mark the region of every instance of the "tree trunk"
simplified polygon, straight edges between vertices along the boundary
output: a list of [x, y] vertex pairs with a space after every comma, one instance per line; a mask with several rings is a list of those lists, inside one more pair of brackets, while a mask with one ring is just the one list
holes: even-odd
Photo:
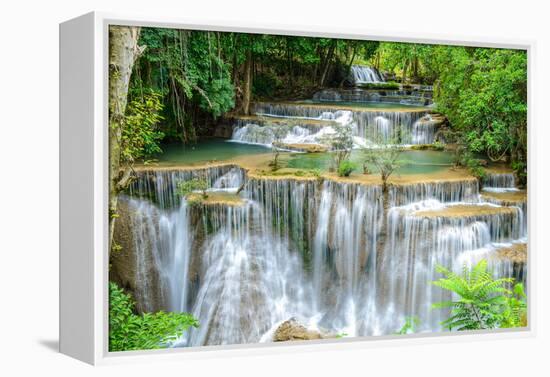
[[140, 27], [116, 26], [111, 26], [109, 30], [109, 248], [111, 248], [118, 197], [119, 192], [125, 188], [130, 179], [130, 168], [122, 165], [121, 156], [121, 141], [126, 109], [129, 84], [134, 63], [143, 50], [138, 45]]
[[379, 234], [377, 238], [376, 249], [377, 256], [377, 260], [382, 261], [383, 259], [384, 249], [386, 244], [386, 240], [388, 236], [388, 226], [389, 200], [389, 192], [387, 182], [384, 180], [382, 183], [382, 221]]
[[252, 84], [252, 54], [249, 48], [247, 52], [244, 71], [244, 83], [243, 92], [242, 115], [249, 115], [250, 113], [251, 90]]
[[[351, 68], [353, 64], [354, 59], [356, 55], [357, 49], [357, 45], [356, 47], [355, 43], [352, 49], [352, 53], [350, 61], [346, 68], [346, 75], [349, 75]], [[344, 76], [339, 85], [341, 87], [342, 87], [347, 77], [348, 76]]]
[[332, 60], [336, 46], [336, 41], [332, 41], [334, 42], [330, 45], [329, 50], [326, 57], [324, 66], [320, 82], [320, 86], [324, 86], [328, 73], [330, 66], [330, 64]]

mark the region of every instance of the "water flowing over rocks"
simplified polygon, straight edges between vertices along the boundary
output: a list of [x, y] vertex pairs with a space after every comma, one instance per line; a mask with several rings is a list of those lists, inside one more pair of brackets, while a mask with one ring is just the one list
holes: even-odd
[[354, 84], [375, 83], [385, 82], [384, 78], [376, 68], [367, 66], [356, 65], [352, 65], [351, 70], [351, 77]]
[[420, 90], [371, 89], [353, 88], [343, 89], [339, 88], [337, 89], [324, 89], [315, 93], [312, 98], [316, 101], [325, 102], [346, 102], [369, 103], [376, 103], [399, 104], [415, 106], [428, 106], [433, 104], [432, 95], [432, 91]]
[[257, 103], [252, 107], [257, 116], [236, 119], [232, 137], [232, 141], [244, 143], [272, 146], [275, 141], [288, 145], [297, 144], [322, 144], [324, 136], [335, 132], [331, 126], [336, 123], [346, 127], [350, 127], [357, 147], [372, 145], [376, 141], [388, 142], [398, 140], [400, 144], [406, 145], [415, 144], [430, 144], [434, 142], [437, 129], [444, 121], [440, 117], [432, 115], [428, 110], [419, 109], [379, 110], [371, 108], [316, 104], [298, 103]]
[[[160, 310], [187, 311], [199, 319], [200, 327], [191, 330], [176, 342], [177, 346], [247, 343], [268, 339], [275, 340], [308, 339], [341, 333], [356, 336], [394, 334], [409, 316], [421, 317], [418, 331], [438, 331], [445, 312], [431, 310], [431, 303], [450, 299], [450, 295], [430, 283], [439, 277], [435, 270], [437, 263], [457, 270], [484, 257], [499, 277], [514, 277], [523, 282], [526, 272], [525, 253], [515, 245], [525, 243], [527, 232], [525, 211], [520, 197], [496, 202], [480, 191], [476, 178], [455, 178], [390, 185], [387, 194], [389, 207], [384, 209], [382, 185], [312, 178], [264, 177], [250, 174], [235, 164], [220, 164], [201, 168], [145, 168], [138, 170], [137, 179], [121, 202], [122, 211], [116, 223], [115, 241], [121, 245], [122, 250], [111, 255], [111, 277], [132, 292], [141, 311]], [[177, 182], [201, 176], [209, 182], [211, 199], [192, 203], [176, 194]], [[511, 188], [510, 178], [497, 177], [486, 182], [494, 189]]]

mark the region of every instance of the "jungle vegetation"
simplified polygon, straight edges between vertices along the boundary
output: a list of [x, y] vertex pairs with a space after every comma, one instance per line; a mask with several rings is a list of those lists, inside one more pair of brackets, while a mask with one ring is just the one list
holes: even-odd
[[187, 330], [192, 327], [199, 327], [198, 321], [191, 315], [186, 313], [170, 312], [161, 312], [137, 314], [135, 311], [135, 305], [131, 296], [113, 282], [109, 283], [109, 351], [119, 351], [153, 349], [163, 348], [172, 343]]
[[153, 147], [144, 150], [155, 153], [158, 140], [192, 143], [202, 136], [212, 135], [221, 117], [236, 114], [249, 114], [251, 101], [266, 99], [307, 99], [319, 88], [345, 86], [351, 64], [367, 64], [377, 67], [391, 79], [404, 84], [415, 83], [433, 85], [436, 109], [448, 117], [451, 127], [450, 140], [466, 145], [468, 152], [482, 155], [491, 160], [507, 159], [522, 178], [526, 173], [527, 86], [527, 58], [526, 51], [468, 47], [283, 36], [212, 32], [150, 28], [142, 28], [136, 45], [143, 49], [133, 68], [129, 88], [129, 104], [156, 95], [161, 106], [150, 110], [159, 114], [157, 133], [152, 137]]

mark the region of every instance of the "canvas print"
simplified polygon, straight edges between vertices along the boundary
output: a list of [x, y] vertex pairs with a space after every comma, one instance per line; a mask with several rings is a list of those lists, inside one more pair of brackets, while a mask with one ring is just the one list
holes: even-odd
[[525, 50], [427, 44], [110, 25], [109, 33], [109, 351], [301, 341], [344, 341], [349, 338], [524, 328], [528, 326], [527, 181], [527, 54]]

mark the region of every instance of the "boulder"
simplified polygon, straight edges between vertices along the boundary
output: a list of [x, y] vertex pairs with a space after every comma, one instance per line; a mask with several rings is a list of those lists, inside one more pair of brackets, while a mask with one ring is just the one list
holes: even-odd
[[305, 326], [299, 323], [295, 318], [291, 318], [280, 325], [275, 331], [273, 337], [273, 341], [277, 342], [282, 341], [310, 340], [319, 339], [323, 339], [322, 333], [312, 330], [308, 330]]

